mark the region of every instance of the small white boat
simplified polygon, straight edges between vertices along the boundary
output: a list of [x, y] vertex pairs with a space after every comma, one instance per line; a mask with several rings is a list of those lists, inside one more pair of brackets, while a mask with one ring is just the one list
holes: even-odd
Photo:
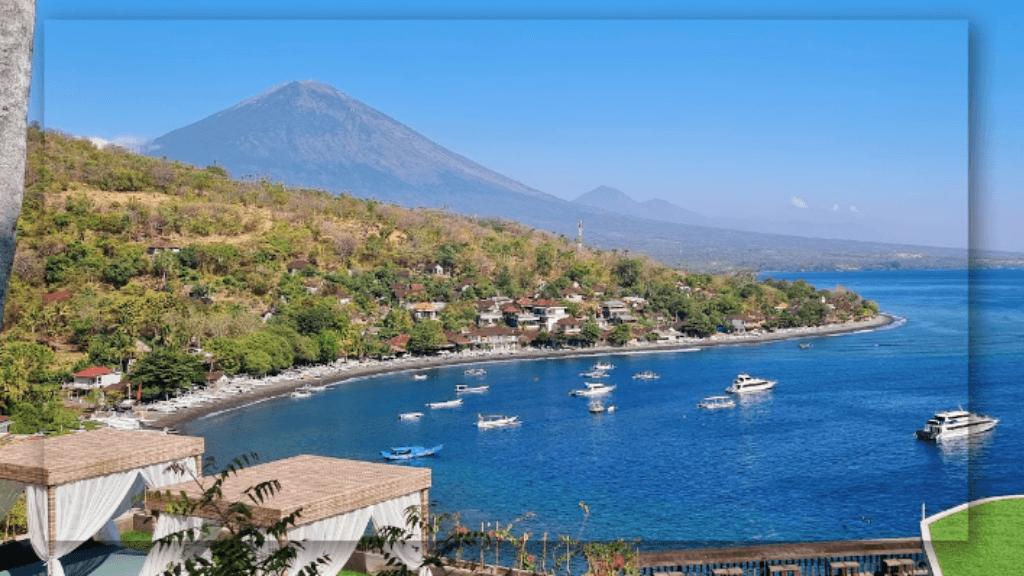
[[464, 403], [462, 398], [452, 400], [432, 403], [427, 403], [426, 406], [432, 409], [438, 409], [459, 407]]
[[812, 347], [812, 344], [810, 343], [800, 343], [799, 346], [802, 349], [807, 349]]
[[483, 393], [488, 391], [490, 385], [484, 385], [472, 387], [465, 384], [457, 384], [454, 391], [458, 394], [469, 393]]
[[588, 408], [589, 412], [593, 414], [608, 413], [612, 413], [616, 410], [616, 406], [610, 406], [606, 407], [600, 400], [594, 400], [590, 402]]
[[326, 391], [327, 387], [326, 385], [321, 385], [317, 386], [307, 386], [306, 389], [311, 392], [321, 392]]
[[631, 378], [636, 379], [646, 380], [657, 379], [661, 376], [654, 372], [649, 370], [644, 370], [646, 371], [639, 372], [633, 375]]
[[570, 392], [570, 396], [585, 397], [593, 397], [605, 395], [613, 391], [616, 387], [616, 385], [608, 385], [598, 382], [585, 382], [587, 388], [583, 389], [577, 389]]
[[425, 380], [429, 377], [428, 376], [424, 374], [416, 374], [412, 376], [414, 380]]
[[606, 371], [616, 368], [613, 364], [602, 361], [599, 361], [592, 366], [590, 370], [597, 370]]
[[290, 396], [295, 399], [310, 398], [313, 394], [308, 390], [299, 388], [291, 392]]
[[712, 410], [716, 409], [731, 408], [735, 407], [736, 405], [735, 401], [730, 396], [713, 396], [705, 398], [698, 403], [696, 407]]
[[489, 429], [514, 426], [522, 423], [517, 416], [508, 416], [503, 414], [497, 415], [488, 415], [478, 414], [478, 420], [476, 425], [480, 429]]
[[588, 371], [579, 373], [579, 376], [590, 378], [603, 378], [609, 376], [606, 370], [595, 370], [593, 369]]
[[988, 431], [995, 427], [1000, 420], [986, 415], [980, 415], [959, 409], [954, 411], [937, 412], [933, 418], [928, 420], [923, 430], [916, 430], [917, 439], [933, 442], [938, 442], [967, 436]]
[[471, 368], [464, 371], [464, 375], [475, 376], [482, 376], [487, 374], [487, 370], [480, 368]]
[[738, 394], [768, 390], [774, 387], [778, 381], [771, 381], [759, 378], [752, 377], [748, 374], [744, 373], [740, 373], [730, 386], [724, 391], [732, 394]]
[[415, 420], [420, 418], [424, 416], [424, 413], [420, 412], [411, 412], [407, 413], [403, 413], [399, 414], [399, 419], [404, 420]]

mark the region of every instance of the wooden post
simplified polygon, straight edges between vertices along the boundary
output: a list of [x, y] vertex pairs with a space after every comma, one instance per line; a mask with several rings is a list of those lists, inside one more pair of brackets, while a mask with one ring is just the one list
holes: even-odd
[[56, 523], [56, 486], [47, 486], [47, 505], [49, 538], [48, 541], [49, 553], [51, 556], [55, 553], [56, 545], [57, 528]]
[[429, 488], [425, 488], [420, 491], [420, 516], [422, 548], [424, 556], [427, 554], [429, 543], [429, 536], [428, 532], [429, 526]]

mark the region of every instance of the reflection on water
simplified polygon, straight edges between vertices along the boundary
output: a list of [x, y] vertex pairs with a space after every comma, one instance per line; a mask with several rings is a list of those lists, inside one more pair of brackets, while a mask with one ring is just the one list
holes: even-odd
[[965, 463], [980, 457], [984, 455], [991, 444], [995, 429], [984, 432], [946, 440], [935, 444], [943, 461], [949, 463]]

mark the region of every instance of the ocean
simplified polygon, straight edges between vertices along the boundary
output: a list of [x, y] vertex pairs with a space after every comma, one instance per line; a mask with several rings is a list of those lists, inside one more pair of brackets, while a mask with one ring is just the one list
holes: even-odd
[[[873, 300], [901, 321], [879, 331], [688, 351], [610, 354], [598, 358], [616, 365], [606, 383], [618, 386], [605, 402], [618, 408], [611, 414], [591, 415], [585, 399], [568, 396], [596, 358], [482, 363], [486, 376], [464, 376], [465, 366], [425, 370], [426, 381], [403, 373], [346, 382], [304, 401], [284, 397], [192, 421], [181, 431], [207, 438], [207, 452], [222, 465], [241, 453], [256, 452], [264, 462], [305, 453], [381, 462], [380, 451], [392, 446], [445, 444], [438, 456], [412, 463], [433, 470], [433, 511], [458, 513], [467, 525], [510, 521], [532, 512], [515, 530], [588, 539], [639, 538], [644, 549], [751, 543], [916, 536], [923, 504], [929, 514], [980, 497], [1024, 492], [1024, 478], [1017, 465], [1024, 448], [1024, 389], [1021, 385], [1024, 314], [1022, 270], [775, 273], [773, 278], [805, 279], [820, 289], [840, 285]], [[972, 441], [936, 446], [915, 440], [914, 431], [936, 412], [960, 406], [1001, 418], [998, 428]], [[774, 390], [743, 398], [736, 408], [709, 412], [694, 407], [705, 396], [720, 395], [739, 372], [779, 381]], [[424, 404], [453, 398], [456, 383], [491, 385], [486, 394], [466, 395], [463, 407], [431, 411]], [[524, 423], [516, 428], [481, 431], [474, 426], [477, 413], [517, 414]], [[643, 369], [659, 373], [657, 381], [630, 378]], [[425, 411], [419, 421], [399, 421], [398, 413]], [[585, 519], [580, 501], [591, 510]]]

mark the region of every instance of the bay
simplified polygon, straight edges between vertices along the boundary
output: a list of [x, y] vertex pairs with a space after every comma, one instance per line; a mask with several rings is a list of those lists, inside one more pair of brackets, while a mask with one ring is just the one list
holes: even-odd
[[[1020, 413], [1024, 310], [1019, 292], [1024, 270], [955, 271], [776, 273], [774, 278], [806, 279], [820, 289], [841, 285], [879, 303], [882, 310], [904, 319], [889, 329], [828, 337], [658, 353], [607, 354], [599, 358], [617, 365], [607, 383], [618, 386], [605, 403], [618, 406], [614, 414], [590, 415], [586, 400], [569, 396], [595, 357], [485, 363], [486, 377], [464, 376], [464, 366], [427, 370], [428, 380], [416, 381], [408, 372], [343, 383], [309, 400], [275, 399], [239, 410], [201, 418], [182, 427], [183, 432], [207, 438], [207, 452], [223, 464], [243, 452], [256, 451], [265, 462], [304, 453], [380, 462], [379, 450], [401, 445], [445, 445], [439, 456], [413, 463], [433, 469], [431, 497], [435, 511], [459, 512], [464, 523], [507, 522], [533, 511], [518, 529], [593, 539], [642, 538], [644, 548], [688, 547], [723, 543], [896, 537], [917, 535], [922, 503], [932, 513], [978, 497], [1024, 492], [1017, 461], [1024, 448], [1024, 418]], [[960, 405], [1001, 418], [998, 428], [972, 442], [937, 447], [915, 440], [913, 433], [935, 412]], [[736, 409], [707, 412], [694, 407], [702, 397], [720, 394], [739, 371], [780, 381], [774, 391], [744, 398]], [[454, 398], [454, 385], [489, 383], [487, 394], [466, 395], [462, 408], [430, 411], [423, 404]], [[478, 431], [474, 425], [477, 412], [516, 414], [524, 423], [513, 429]], [[399, 421], [397, 413], [426, 411], [418, 422]], [[658, 380], [635, 380], [630, 377], [645, 369], [661, 374]], [[580, 501], [591, 509], [585, 521]]]

